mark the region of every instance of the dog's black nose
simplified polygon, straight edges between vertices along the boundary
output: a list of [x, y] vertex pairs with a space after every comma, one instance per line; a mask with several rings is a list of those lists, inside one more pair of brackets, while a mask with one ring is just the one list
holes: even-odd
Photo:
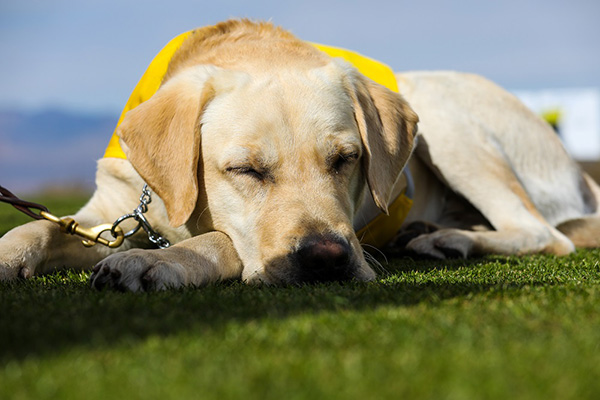
[[351, 270], [351, 249], [349, 244], [345, 239], [332, 235], [313, 235], [302, 240], [295, 254], [298, 272], [301, 280], [306, 281], [333, 281], [349, 279]]

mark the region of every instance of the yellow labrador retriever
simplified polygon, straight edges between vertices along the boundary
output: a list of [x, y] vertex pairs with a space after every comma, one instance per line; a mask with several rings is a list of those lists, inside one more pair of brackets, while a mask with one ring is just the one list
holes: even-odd
[[[156, 195], [147, 215], [157, 230], [176, 244], [168, 248], [149, 250], [144, 235], [133, 235], [119, 251], [100, 246], [84, 249], [78, 239], [63, 234], [49, 221], [35, 221], [14, 229], [0, 239], [0, 280], [28, 277], [61, 268], [92, 268], [92, 285], [136, 291], [202, 284], [236, 277], [252, 283], [283, 284], [347, 279], [372, 280], [376, 275], [367, 262], [354, 224], [377, 208], [383, 213], [407, 184], [400, 174], [408, 162], [415, 181], [414, 205], [392, 244], [429, 257], [538, 253], [569, 254], [578, 246], [600, 245], [599, 188], [567, 155], [553, 131], [508, 93], [480, 77], [450, 72], [397, 74], [401, 96], [366, 78], [349, 64], [332, 58], [274, 26], [235, 20], [195, 31], [178, 49], [156, 94], [126, 115], [117, 132], [127, 159], [105, 158], [98, 162], [97, 192], [74, 219], [87, 226], [112, 221], [134, 208], [145, 181]], [[420, 138], [416, 140], [417, 113], [420, 117]]]

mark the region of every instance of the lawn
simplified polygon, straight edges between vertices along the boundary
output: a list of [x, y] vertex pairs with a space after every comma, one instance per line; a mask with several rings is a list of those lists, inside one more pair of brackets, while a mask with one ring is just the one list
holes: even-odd
[[[600, 251], [581, 251], [564, 258], [541, 256], [518, 258], [494, 257], [466, 261], [432, 262], [393, 258], [376, 282], [314, 285], [282, 288], [253, 288], [234, 281], [203, 288], [144, 294], [98, 292], [88, 287], [88, 274], [69, 272], [0, 285], [0, 399], [225, 399], [230, 398], [269, 399], [600, 399]], [[0, 234], [21, 221], [9, 206], [0, 205]], [[60, 215], [80, 205], [82, 201], [47, 200], [50, 210]]]

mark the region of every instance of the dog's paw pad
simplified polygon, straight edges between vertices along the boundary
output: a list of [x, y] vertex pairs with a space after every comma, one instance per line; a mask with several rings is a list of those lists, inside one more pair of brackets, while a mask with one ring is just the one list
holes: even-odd
[[93, 269], [90, 279], [91, 286], [97, 289], [111, 289], [121, 291], [150, 291], [183, 286], [185, 281], [185, 270], [179, 263], [165, 261], [155, 253], [145, 250], [134, 249], [126, 252], [114, 254], [99, 262]]
[[436, 248], [434, 241], [429, 237], [432, 235], [422, 235], [412, 240], [407, 244], [406, 249], [418, 255], [423, 257], [436, 259], [441, 260], [445, 259], [446, 255], [440, 249]]
[[110, 289], [120, 291], [144, 291], [144, 286], [140, 278], [142, 274], [135, 269], [128, 271], [128, 264], [123, 264], [109, 265], [105, 264], [96, 272], [91, 275], [90, 280], [91, 286], [99, 290]]

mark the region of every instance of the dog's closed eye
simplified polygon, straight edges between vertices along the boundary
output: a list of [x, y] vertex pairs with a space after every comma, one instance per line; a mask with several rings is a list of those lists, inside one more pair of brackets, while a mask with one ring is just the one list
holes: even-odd
[[349, 165], [354, 163], [360, 156], [359, 151], [350, 150], [352, 151], [343, 151], [332, 154], [327, 158], [327, 162], [330, 167], [330, 169], [336, 173], [338, 173], [345, 167]]
[[272, 177], [269, 171], [263, 169], [255, 168], [249, 165], [242, 165], [238, 166], [231, 166], [226, 168], [226, 172], [239, 176], [248, 177], [262, 182], [268, 180], [272, 180]]

